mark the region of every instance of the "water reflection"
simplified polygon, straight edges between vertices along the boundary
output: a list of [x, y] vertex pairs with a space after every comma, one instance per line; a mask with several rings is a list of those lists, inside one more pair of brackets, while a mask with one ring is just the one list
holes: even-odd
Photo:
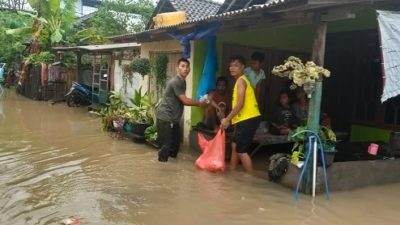
[[184, 153], [177, 159], [164, 164], [157, 163], [155, 150], [144, 145], [138, 145], [129, 141], [115, 140], [101, 130], [101, 126], [98, 119], [89, 115], [85, 109], [69, 108], [62, 104], [50, 105], [45, 102], [32, 101], [8, 92], [1, 102], [5, 118], [0, 119], [0, 225], [39, 224], [58, 224], [63, 219], [70, 216], [76, 216], [81, 220], [81, 224], [111, 225], [118, 224], [172, 224], [176, 225], [197, 224], [369, 224], [398, 224], [397, 209], [400, 205], [396, 198], [400, 193], [400, 185], [392, 185], [333, 194], [331, 202], [326, 202], [322, 195], [313, 202], [306, 196], [302, 196], [299, 202], [293, 201], [292, 192], [275, 184], [237, 172], [220, 174], [212, 174], [196, 170], [193, 164], [196, 156]]

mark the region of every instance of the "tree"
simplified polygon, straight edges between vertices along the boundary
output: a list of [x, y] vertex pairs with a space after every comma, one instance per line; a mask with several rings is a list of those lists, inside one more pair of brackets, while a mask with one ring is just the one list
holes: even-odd
[[28, 0], [0, 0], [0, 8], [8, 9], [13, 11], [22, 10], [26, 9], [27, 1]]
[[90, 22], [92, 26], [98, 28], [100, 32], [106, 36], [116, 35], [131, 32], [138, 32], [143, 31], [147, 22], [150, 18], [154, 9], [154, 6], [151, 0], [104, 0], [95, 15]]
[[[7, 30], [6, 34], [17, 35], [27, 33], [32, 34], [32, 40], [30, 46], [30, 54], [39, 54], [43, 48], [45, 50], [50, 50], [51, 46], [61, 42], [63, 39], [63, 35], [71, 28], [74, 23], [75, 17], [75, 13], [74, 9], [76, 0], [63, 0], [63, 7], [61, 7], [61, 0], [28, 0], [29, 4], [36, 12], [35, 14], [24, 12], [19, 12], [20, 14], [28, 16], [32, 18], [33, 22], [31, 26], [27, 26], [20, 28]], [[18, 88], [22, 88], [28, 78], [30, 61], [26, 60], [24, 63], [18, 83]]]
[[6, 30], [13, 29], [24, 26], [24, 24], [29, 24], [33, 23], [31, 19], [24, 16], [20, 15], [15, 12], [5, 11], [0, 11], [0, 50], [1, 48], [0, 55], [0, 62], [6, 62], [10, 66], [12, 66], [14, 62], [19, 60], [21, 54], [26, 47], [23, 43], [25, 41], [30, 37], [27, 35], [17, 35], [13, 36], [6, 33]]

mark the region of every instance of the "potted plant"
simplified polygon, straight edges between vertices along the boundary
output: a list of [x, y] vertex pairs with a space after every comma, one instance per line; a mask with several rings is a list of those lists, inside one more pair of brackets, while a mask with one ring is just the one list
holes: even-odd
[[149, 59], [145, 58], [134, 58], [130, 64], [131, 71], [134, 72], [139, 73], [144, 78], [145, 75], [149, 74], [150, 70], [150, 63]]
[[165, 86], [167, 77], [168, 62], [169, 62], [167, 55], [163, 54], [157, 54], [152, 60], [151, 64], [151, 68], [152, 74], [155, 78], [156, 84], [157, 96]]
[[126, 104], [123, 100], [121, 91], [112, 91], [110, 96], [109, 97], [109, 102], [105, 105], [107, 106], [103, 108], [98, 112], [94, 112], [102, 118], [103, 130], [109, 131], [122, 129], [123, 125], [125, 121], [125, 117], [124, 116], [127, 109], [127, 105]]
[[293, 84], [291, 85], [291, 89], [294, 89], [298, 87], [303, 87], [309, 98], [311, 98], [311, 95], [315, 87], [315, 82], [325, 77], [330, 77], [330, 71], [322, 67], [318, 66], [313, 62], [309, 61], [304, 64], [298, 57], [290, 56], [285, 62], [284, 64], [276, 66], [272, 69], [272, 74], [281, 77], [285, 77], [293, 81]]
[[[320, 126], [319, 133], [323, 147], [326, 166], [328, 166], [334, 162], [334, 156], [336, 152], [335, 146], [336, 142], [336, 136], [334, 132], [330, 129], [324, 126]], [[304, 158], [305, 151], [308, 147], [307, 140], [308, 136], [305, 132], [294, 137], [292, 137], [292, 134], [298, 133], [308, 128], [304, 126], [300, 126], [295, 129], [290, 135], [292, 138], [295, 142], [292, 149], [291, 162], [297, 166], [298, 162]]]
[[157, 142], [158, 135], [157, 131], [156, 124], [153, 124], [153, 125], [147, 128], [146, 127], [145, 134], [144, 132], [146, 142], [147, 142], [153, 146], [157, 148], [159, 148], [159, 146]]
[[139, 89], [135, 91], [134, 96], [131, 100], [130, 98], [132, 105], [133, 103], [133, 108], [131, 109], [133, 126], [133, 133], [136, 135], [144, 138], [144, 133], [145, 129], [153, 124], [154, 124], [155, 118], [155, 110], [158, 104], [153, 101], [152, 94], [147, 92], [146, 93], [142, 95], [141, 91], [141, 87]]
[[124, 93], [127, 93], [128, 83], [129, 83], [132, 88], [133, 82], [133, 72], [131, 66], [128, 65], [128, 64], [124, 64], [121, 66], [123, 74], [122, 75], [123, 87]]

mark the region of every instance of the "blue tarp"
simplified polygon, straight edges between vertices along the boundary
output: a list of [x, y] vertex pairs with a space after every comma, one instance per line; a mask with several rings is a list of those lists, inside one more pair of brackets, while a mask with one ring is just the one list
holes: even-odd
[[215, 89], [216, 79], [216, 78], [215, 74], [218, 68], [217, 63], [216, 42], [216, 38], [214, 35], [213, 37], [209, 37], [207, 41], [207, 51], [204, 65], [203, 70], [199, 84], [198, 91], [197, 89], [196, 99], [198, 100], [204, 95], [208, 93], [212, 90]]
[[381, 98], [381, 102], [385, 101], [400, 94], [400, 12], [378, 11], [378, 19], [381, 37], [382, 53], [383, 57], [384, 77], [384, 84], [383, 93]]
[[221, 23], [215, 23], [206, 25], [202, 26], [199, 26], [194, 29], [196, 30], [192, 32], [187, 34], [182, 34], [176, 31], [174, 31], [168, 32], [168, 36], [169, 35], [175, 39], [180, 41], [180, 42], [184, 47], [184, 51], [182, 57], [186, 59], [190, 58], [190, 51], [191, 53], [190, 45], [190, 41], [193, 40], [197, 40], [210, 36], [214, 35], [221, 25]]

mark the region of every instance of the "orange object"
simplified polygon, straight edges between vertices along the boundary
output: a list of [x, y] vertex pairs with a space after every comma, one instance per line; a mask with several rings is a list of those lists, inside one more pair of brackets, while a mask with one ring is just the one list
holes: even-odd
[[225, 131], [222, 129], [220, 129], [214, 138], [210, 140], [205, 139], [201, 133], [198, 133], [198, 142], [202, 153], [195, 163], [196, 167], [200, 169], [205, 170], [212, 172], [220, 172], [224, 171], [225, 167]]
[[175, 12], [162, 13], [155, 15], [157, 16], [153, 17], [154, 27], [156, 29], [160, 27], [169, 26], [175, 25], [183, 22], [186, 21], [187, 17], [186, 13], [183, 11], [177, 11]]

